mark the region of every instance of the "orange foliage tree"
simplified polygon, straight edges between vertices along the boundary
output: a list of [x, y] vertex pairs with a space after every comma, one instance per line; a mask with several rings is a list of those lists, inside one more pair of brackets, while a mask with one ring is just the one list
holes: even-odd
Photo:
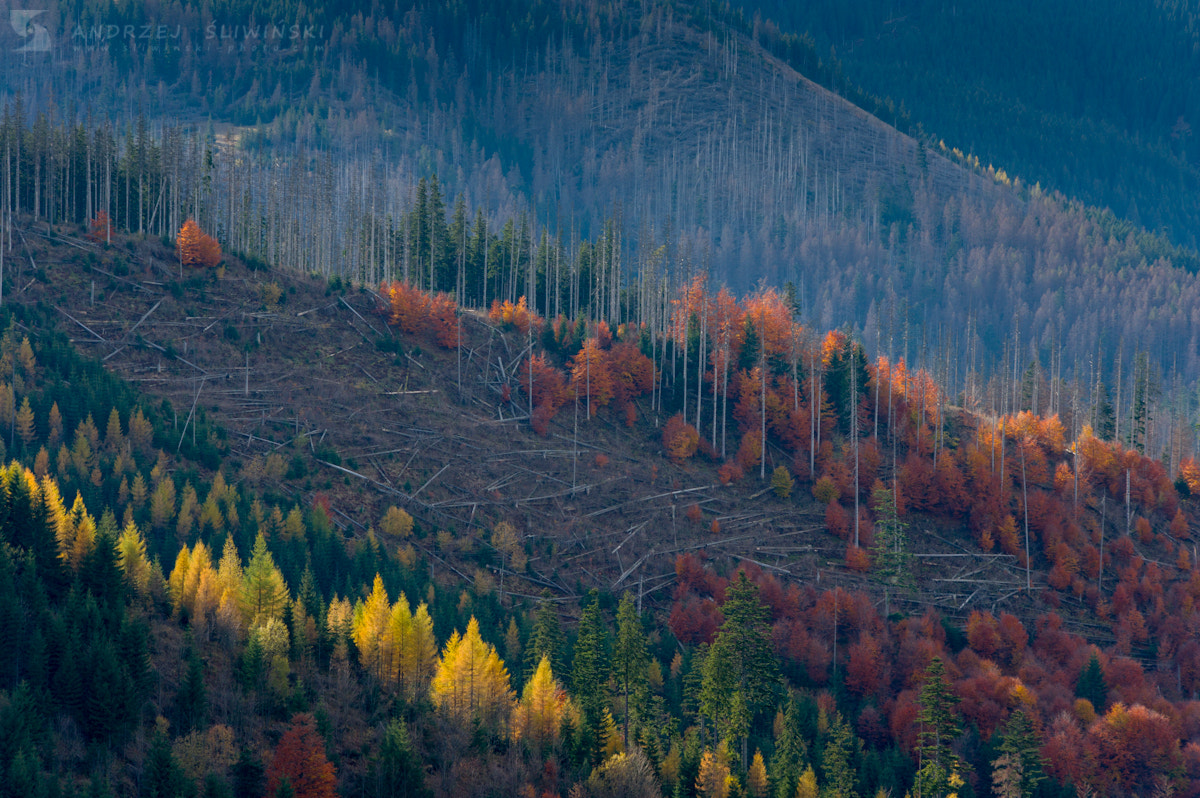
[[177, 253], [182, 266], [205, 268], [215, 267], [221, 261], [221, 250], [217, 241], [203, 232], [195, 221], [189, 218], [182, 227], [178, 235], [176, 243]]
[[290, 727], [280, 740], [270, 766], [267, 771], [268, 795], [276, 795], [285, 778], [296, 798], [336, 798], [336, 780], [334, 767], [326, 757], [324, 741], [317, 730], [313, 716], [309, 714], [299, 714], [294, 716]]
[[387, 304], [382, 310], [389, 324], [408, 334], [427, 333], [442, 348], [452, 348], [458, 345], [459, 337], [457, 306], [452, 297], [446, 294], [431, 294], [399, 280], [391, 283], [382, 283], [379, 294], [386, 299]]
[[685, 422], [681, 414], [676, 414], [669, 419], [664, 428], [663, 437], [663, 443], [667, 454], [674, 462], [679, 463], [693, 456], [697, 450], [699, 439], [699, 434], [695, 427]]
[[493, 303], [489, 311], [489, 319], [495, 323], [514, 328], [522, 334], [526, 334], [532, 326], [539, 329], [541, 325], [541, 319], [531, 312], [527, 304], [526, 298], [522, 296], [515, 304], [507, 300], [503, 302], [497, 299]]
[[612, 400], [614, 392], [614, 381], [607, 352], [600, 348], [597, 339], [589, 338], [572, 360], [571, 369], [571, 384], [575, 394], [583, 400], [589, 417], [595, 415], [598, 408], [606, 405]]

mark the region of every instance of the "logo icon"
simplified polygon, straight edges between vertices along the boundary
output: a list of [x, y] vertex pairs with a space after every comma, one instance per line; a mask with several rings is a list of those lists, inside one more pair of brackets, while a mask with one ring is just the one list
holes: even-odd
[[26, 53], [39, 52], [50, 52], [52, 48], [50, 34], [47, 27], [33, 22], [34, 18], [41, 14], [45, 13], [45, 10], [22, 10], [12, 9], [10, 13], [10, 25], [17, 35], [28, 40], [22, 47], [15, 48], [14, 52]]

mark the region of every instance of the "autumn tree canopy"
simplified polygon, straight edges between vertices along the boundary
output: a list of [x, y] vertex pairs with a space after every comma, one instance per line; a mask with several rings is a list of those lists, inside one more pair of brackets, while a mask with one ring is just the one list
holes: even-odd
[[176, 242], [176, 247], [181, 266], [201, 268], [211, 268], [216, 266], [221, 260], [222, 255], [220, 246], [216, 240], [202, 231], [199, 226], [194, 220], [189, 218], [180, 229]]

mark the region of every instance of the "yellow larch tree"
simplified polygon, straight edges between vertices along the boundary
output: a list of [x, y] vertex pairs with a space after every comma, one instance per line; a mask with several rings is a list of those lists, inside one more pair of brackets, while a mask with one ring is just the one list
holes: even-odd
[[160, 480], [154, 488], [151, 499], [150, 509], [152, 525], [156, 528], [163, 529], [173, 516], [175, 512], [176, 492], [174, 482], [171, 478], [167, 477]]
[[133, 411], [130, 417], [128, 427], [128, 437], [133, 449], [143, 453], [149, 452], [153, 442], [153, 426], [143, 413], [140, 406]]
[[202, 533], [220, 533], [224, 528], [224, 519], [217, 502], [210, 493], [203, 505], [200, 512], [200, 528]]
[[446, 645], [432, 681], [431, 690], [434, 703], [445, 714], [462, 723], [469, 723], [476, 720], [484, 727], [497, 732], [503, 728], [513, 708], [514, 696], [506, 667], [493, 646], [484, 642], [480, 636], [478, 622], [472, 615], [465, 634], [454, 633]]
[[110, 452], [118, 452], [123, 448], [124, 442], [124, 436], [118, 411], [114, 406], [110, 412], [107, 423], [104, 444], [106, 449]]
[[764, 760], [760, 750], [756, 750], [746, 777], [746, 786], [748, 794], [754, 798], [766, 798], [769, 794], [769, 783]]
[[514, 721], [514, 737], [528, 741], [529, 745], [537, 751], [557, 747], [561, 731], [564, 719], [575, 717], [577, 713], [567, 693], [554, 677], [549, 659], [543, 656], [534, 674], [524, 688]]
[[168, 577], [168, 594], [171, 600], [173, 613], [179, 614], [183, 608], [184, 585], [190, 564], [191, 551], [185, 544], [177, 554], [174, 566]]
[[211, 552], [203, 541], [198, 541], [192, 549], [187, 571], [183, 580], [182, 591], [182, 606], [188, 610], [189, 614], [196, 614], [196, 601], [202, 581], [206, 573], [213, 570]]
[[796, 798], [818, 798], [819, 794], [818, 784], [815, 773], [811, 764], [798, 779], [796, 792], [795, 794]]
[[68, 553], [73, 546], [74, 530], [69, 520], [56, 480], [50, 477], [44, 477], [41, 482], [43, 500], [47, 513], [47, 522], [54, 531], [59, 558], [66, 562], [69, 558]]
[[176, 524], [176, 534], [180, 540], [187, 539], [190, 533], [198, 512], [198, 497], [194, 488], [190, 483], [185, 483], [182, 493]]
[[131, 486], [130, 495], [130, 500], [134, 509], [140, 510], [147, 498], [147, 486], [144, 478], [140, 471], [136, 472]]
[[54, 402], [49, 412], [49, 418], [47, 444], [51, 450], [61, 443], [63, 432], [63, 422], [61, 412], [56, 402]]
[[230, 600], [236, 603], [239, 595], [243, 579], [243, 575], [239, 553], [231, 535], [226, 537], [221, 558], [217, 566], [218, 580], [221, 590], [222, 600]]
[[355, 607], [351, 634], [363, 666], [383, 686], [390, 687], [395, 681], [395, 649], [391, 623], [392, 609], [381, 576], [377, 573], [374, 582], [372, 592], [365, 602], [359, 601]]
[[43, 482], [49, 486], [55, 486], [47, 493], [50, 522], [54, 525], [59, 557], [74, 570], [78, 570], [83, 560], [94, 549], [96, 530], [95, 521], [88, 512], [82, 498], [81, 493], [77, 495], [70, 511], [65, 511], [53, 480], [48, 479]]
[[151, 566], [147, 557], [145, 540], [135, 524], [131, 520], [123, 529], [116, 543], [117, 561], [127, 582], [139, 598], [146, 599], [150, 593], [150, 584]]
[[696, 785], [697, 794], [705, 798], [727, 798], [730, 793], [731, 783], [731, 775], [727, 757], [710, 749], [703, 754], [699, 767]]
[[392, 636], [396, 650], [398, 690], [408, 701], [415, 701], [427, 694], [437, 660], [437, 650], [432, 621], [425, 603], [420, 604], [415, 613], [411, 612], [407, 597], [402, 593], [393, 607], [390, 620]]
[[18, 436], [27, 446], [31, 444], [36, 436], [36, 431], [34, 423], [34, 415], [28, 397], [25, 397], [16, 415], [16, 430]]
[[383, 516], [380, 527], [382, 532], [392, 538], [399, 539], [404, 539], [410, 536], [413, 528], [413, 520], [410, 514], [399, 508], [391, 505]]

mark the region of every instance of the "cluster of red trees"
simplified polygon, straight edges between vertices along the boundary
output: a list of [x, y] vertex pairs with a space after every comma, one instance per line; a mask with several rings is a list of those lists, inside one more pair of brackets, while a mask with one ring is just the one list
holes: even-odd
[[[1198, 686], [1191, 682], [1178, 690], [1176, 670], [1147, 673], [1137, 661], [1116, 651], [1103, 651], [1063, 629], [1063, 620], [1053, 612], [1039, 617], [1031, 634], [1016, 616], [975, 611], [967, 619], [964, 638], [951, 642], [946, 627], [934, 612], [893, 622], [881, 618], [873, 595], [839, 588], [821, 591], [811, 584], [785, 586], [753, 564], [742, 565], [770, 610], [774, 649], [790, 681], [824, 691], [840, 679], [857, 700], [857, 718], [851, 718], [858, 736], [874, 747], [894, 742], [914, 756], [918, 745], [919, 690], [927, 668], [936, 656], [945, 663], [965, 726], [978, 730], [979, 738], [964, 745], [981, 745], [1003, 730], [1012, 713], [1019, 709], [1032, 718], [1048, 774], [1062, 783], [1089, 784], [1104, 794], [1128, 794], [1165, 774], [1200, 776], [1200, 745], [1190, 741], [1200, 734], [1200, 701], [1191, 700]], [[723, 620], [720, 608], [728, 582], [693, 554], [679, 556], [676, 565], [677, 583], [669, 627], [679, 640], [691, 645], [710, 642]], [[1090, 686], [1085, 675], [1094, 656], [1100, 681]], [[1200, 593], [1200, 576], [1185, 593], [1189, 607]], [[1194, 665], [1186, 675], [1193, 680], [1200, 671]]]
[[[546, 434], [548, 423], [566, 403], [575, 399], [588, 417], [593, 416], [603, 407], [613, 405], [622, 412], [627, 424], [632, 426], [638, 416], [633, 400], [652, 391], [654, 377], [653, 365], [632, 340], [615, 340], [606, 323], [600, 322], [574, 355], [565, 359], [565, 374], [554, 366], [545, 354], [531, 357], [522, 370], [521, 391], [532, 397], [533, 411], [532, 426], [540, 434]], [[556, 324], [561, 328], [565, 324], [561, 318]]]

